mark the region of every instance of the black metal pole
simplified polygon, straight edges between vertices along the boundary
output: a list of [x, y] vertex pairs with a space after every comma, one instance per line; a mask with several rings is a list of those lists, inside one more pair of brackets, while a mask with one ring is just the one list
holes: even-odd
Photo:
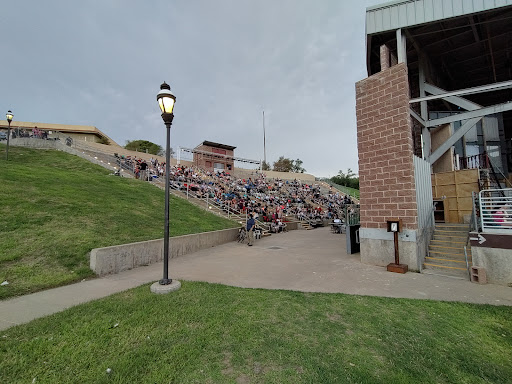
[[398, 232], [394, 232], [394, 239], [395, 257], [395, 263], [396, 265], [400, 264], [399, 260], [399, 256], [398, 239]]
[[11, 132], [10, 125], [11, 127], [11, 122], [12, 121], [8, 120], [8, 131], [7, 138], [6, 155], [6, 160], [8, 160], [9, 143], [10, 137], [10, 130]]
[[172, 283], [172, 279], [169, 279], [168, 274], [169, 252], [169, 197], [170, 190], [169, 186], [170, 178], [170, 133], [173, 116], [172, 113], [170, 117], [162, 115], [166, 126], [167, 131], [166, 144], [166, 158], [165, 181], [166, 182], [165, 189], [165, 214], [164, 237], [164, 253], [163, 258], [164, 264], [163, 279], [159, 281], [159, 285], [167, 285]]

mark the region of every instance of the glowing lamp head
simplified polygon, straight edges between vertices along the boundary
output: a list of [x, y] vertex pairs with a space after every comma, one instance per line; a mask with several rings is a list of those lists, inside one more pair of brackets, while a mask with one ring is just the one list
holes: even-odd
[[174, 106], [176, 99], [176, 97], [171, 93], [170, 86], [164, 82], [160, 87], [160, 91], [157, 96], [157, 98], [162, 114], [172, 114]]
[[14, 115], [13, 114], [10, 110], [6, 113], [6, 120], [10, 123], [12, 120]]

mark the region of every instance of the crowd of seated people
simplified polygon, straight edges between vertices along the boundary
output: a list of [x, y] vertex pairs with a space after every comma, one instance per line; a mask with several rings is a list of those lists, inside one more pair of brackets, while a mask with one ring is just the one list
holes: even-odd
[[53, 140], [55, 139], [49, 138], [49, 134], [47, 130], [38, 129], [37, 126], [32, 129], [25, 129], [15, 128], [11, 130], [11, 136], [13, 139], [18, 138], [34, 138], [46, 140]]
[[[225, 171], [214, 172], [194, 166], [175, 165], [170, 167], [170, 184], [172, 188], [190, 192], [191, 197], [208, 198], [227, 211], [236, 212], [243, 214], [253, 212], [257, 214], [257, 219], [266, 223], [277, 232], [286, 230], [286, 221], [293, 219], [303, 220], [313, 223], [323, 222], [324, 219], [333, 220], [336, 216], [342, 219], [345, 205], [353, 203], [350, 198], [339, 192], [335, 192], [331, 189], [328, 193], [322, 193], [320, 186], [315, 184], [307, 183], [298, 180], [288, 181], [280, 179], [267, 179], [264, 173], [255, 172], [252, 177], [246, 178], [237, 177]], [[165, 163], [152, 158], [148, 163], [145, 160], [127, 157], [121, 159], [133, 167], [136, 177], [140, 177], [144, 171], [148, 180], [164, 177]]]

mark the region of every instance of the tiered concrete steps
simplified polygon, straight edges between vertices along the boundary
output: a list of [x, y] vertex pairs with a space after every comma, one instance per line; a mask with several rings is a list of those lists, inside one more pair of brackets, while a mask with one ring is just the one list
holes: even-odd
[[303, 229], [307, 230], [311, 230], [314, 228], [306, 221], [300, 221], [300, 224]]
[[470, 279], [469, 278], [464, 251], [464, 247], [467, 243], [467, 252], [469, 267], [472, 267], [471, 248], [467, 241], [469, 230], [469, 225], [465, 224], [436, 224], [434, 236], [429, 245], [428, 255], [425, 259], [423, 273], [436, 274], [466, 279]]

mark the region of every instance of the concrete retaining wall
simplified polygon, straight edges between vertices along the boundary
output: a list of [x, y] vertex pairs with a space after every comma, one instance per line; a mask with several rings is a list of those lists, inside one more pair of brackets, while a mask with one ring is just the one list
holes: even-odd
[[[152, 264], [163, 260], [163, 239], [147, 241], [108, 247], [93, 249], [90, 255], [90, 268], [99, 276], [117, 273], [137, 267]], [[236, 240], [238, 233], [238, 228], [229, 229], [174, 237], [170, 238], [169, 258], [174, 258], [198, 251], [202, 249], [208, 248]]]
[[491, 248], [481, 247], [471, 247], [473, 266], [483, 267], [485, 269], [488, 283], [495, 284], [512, 286], [512, 250], [510, 249]]
[[287, 229], [290, 230], [294, 230], [301, 229], [303, 228], [299, 227], [299, 222], [295, 221], [290, 221], [292, 222], [286, 222]]

